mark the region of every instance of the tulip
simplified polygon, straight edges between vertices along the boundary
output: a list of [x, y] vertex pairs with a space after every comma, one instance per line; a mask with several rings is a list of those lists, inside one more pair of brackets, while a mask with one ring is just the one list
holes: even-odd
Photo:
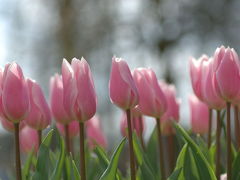
[[4, 70], [2, 82], [2, 107], [3, 113], [7, 120], [8, 120], [14, 123], [18, 123], [22, 120], [28, 115], [30, 106], [27, 86], [22, 70], [20, 66], [14, 62], [6, 65]]
[[203, 55], [197, 60], [194, 58], [190, 58], [189, 64], [190, 70], [190, 74], [192, 86], [194, 92], [197, 97], [201, 100], [203, 99], [202, 94], [201, 81], [202, 71], [201, 73], [202, 69], [202, 67], [201, 69], [203, 62], [208, 61], [208, 56], [204, 55]]
[[3, 74], [1, 78], [1, 87], [0, 94], [1, 96], [0, 100], [1, 100], [0, 104], [1, 108], [1, 116], [10, 122], [14, 123], [15, 142], [16, 154], [16, 176], [17, 180], [22, 180], [21, 171], [20, 149], [19, 146], [19, 123], [28, 115], [30, 107], [29, 97], [27, 85], [21, 68], [17, 63], [14, 62], [6, 65]]
[[219, 96], [223, 98], [226, 102], [233, 102], [238, 96], [240, 92], [240, 81], [240, 70], [239, 59], [237, 54], [234, 49], [226, 48], [222, 46], [216, 50], [213, 58], [214, 58], [213, 62], [214, 78], [214, 84], [216, 88], [216, 90]]
[[192, 132], [200, 134], [204, 134], [208, 132], [208, 128], [209, 114], [207, 105], [200, 101], [196, 96], [192, 95], [189, 99], [190, 111], [191, 124], [192, 128]]
[[[75, 134], [74, 133], [76, 132], [72, 132], [69, 131], [71, 122], [73, 122], [73, 116], [72, 114], [68, 114], [64, 106], [64, 98], [63, 83], [61, 75], [55, 74], [55, 76], [51, 77], [50, 82], [50, 101], [52, 113], [54, 117], [57, 122], [57, 125], [61, 126], [63, 129], [65, 136], [65, 143], [67, 148], [68, 154], [71, 150], [70, 139], [71, 133]], [[77, 127], [79, 130], [78, 124]], [[69, 109], [68, 112], [70, 112]], [[73, 123], [76, 124], [76, 123], [77, 122]]]
[[65, 110], [63, 103], [63, 85], [62, 78], [59, 74], [55, 74], [50, 80], [50, 105], [52, 113], [54, 117], [57, 122], [62, 124], [66, 124], [70, 123], [73, 119], [70, 116]]
[[[202, 67], [202, 75], [201, 84], [203, 101], [207, 104], [210, 109], [215, 109], [217, 114], [217, 119], [216, 146], [216, 174], [218, 180], [220, 177], [220, 143], [221, 127], [220, 112], [225, 106], [226, 105], [223, 99], [219, 97], [213, 82], [214, 73], [213, 68], [213, 60], [211, 57], [208, 61], [204, 61]], [[211, 116], [210, 114], [209, 123], [209, 127], [208, 142], [208, 146], [210, 149], [211, 141]]]
[[231, 119], [230, 114], [230, 107], [232, 102], [233, 104], [235, 100], [236, 102], [240, 93], [240, 68], [239, 59], [237, 54], [234, 49], [226, 48], [222, 46], [216, 50], [214, 56], [213, 65], [214, 75], [213, 79], [216, 90], [219, 96], [225, 100], [227, 104], [227, 137], [227, 175], [230, 180], [231, 178], [231, 166], [232, 162], [231, 151], [231, 129], [230, 124], [231, 126], [230, 119]]
[[[10, 132], [14, 132], [14, 123], [11, 122], [7, 120], [3, 117], [0, 117], [0, 121], [4, 129], [5, 129]], [[20, 130], [25, 126], [25, 122], [23, 121], [21, 121], [19, 125], [19, 130]]]
[[96, 112], [96, 108], [97, 100], [93, 80], [90, 68], [86, 60], [83, 58], [80, 60], [74, 58], [71, 63], [71, 66], [64, 58], [62, 66], [63, 92], [63, 102], [65, 110], [69, 114], [75, 119], [79, 121], [80, 137], [80, 170], [81, 178], [84, 180], [86, 179], [85, 161], [84, 150], [84, 122], [92, 118]]
[[28, 79], [27, 78], [27, 82], [30, 98], [30, 106], [31, 104], [30, 112], [26, 118], [25, 119], [26, 124], [32, 128], [36, 129], [38, 131], [39, 137], [39, 141], [38, 139], [39, 145], [38, 147], [40, 147], [41, 141], [41, 136], [42, 130], [46, 128], [51, 122], [51, 114], [50, 110], [43, 93], [41, 88], [34, 80]]
[[92, 118], [96, 112], [96, 107], [97, 101], [94, 84], [90, 68], [87, 62], [83, 57], [81, 61], [75, 58], [72, 61], [72, 68], [73, 68], [76, 81], [76, 85], [78, 93], [77, 100], [76, 115], [77, 119], [81, 122], [83, 122]]
[[36, 151], [37, 153], [38, 147], [38, 143], [39, 145], [38, 138], [38, 134], [36, 130], [28, 126], [25, 126], [20, 132], [20, 146], [23, 151], [27, 153], [31, 152], [33, 149], [35, 153]]
[[95, 116], [87, 122], [86, 127], [88, 143], [89, 147], [92, 149], [98, 145], [99, 145], [104, 148], [108, 147], [107, 146], [107, 142], [105, 137], [101, 129], [100, 124], [99, 118], [96, 116]]
[[154, 117], [159, 118], [164, 114], [167, 108], [167, 104], [166, 99], [158, 83], [158, 81], [155, 74], [152, 69], [140, 68], [139, 69], [135, 69], [133, 73], [133, 77], [135, 81], [139, 94], [139, 105], [138, 105], [141, 112], [145, 115]]
[[134, 81], [129, 68], [126, 62], [120, 58], [116, 58], [115, 55], [112, 60], [112, 66], [109, 84], [109, 92], [111, 101], [119, 107], [126, 111], [127, 117], [128, 129], [129, 139], [130, 161], [131, 179], [134, 180], [136, 179], [135, 164], [133, 146], [132, 134], [131, 121], [131, 109], [135, 107], [138, 103], [139, 95], [138, 97], [138, 92]]
[[109, 89], [110, 97], [112, 102], [121, 108], [125, 110], [130, 109], [134, 107], [138, 104], [138, 94], [136, 86], [133, 79], [129, 68], [126, 62], [120, 58], [113, 57], [112, 63], [111, 76], [110, 74]]
[[163, 154], [163, 148], [161, 134], [161, 128], [160, 119], [162, 116], [166, 111], [167, 107], [167, 103], [166, 98], [159, 85], [155, 74], [153, 70], [144, 68], [138, 68], [140, 69], [135, 69], [133, 72], [133, 77], [137, 87], [139, 94], [139, 104], [138, 106], [141, 112], [145, 115], [155, 117], [157, 126], [158, 138], [159, 143], [160, 163], [162, 179], [165, 179], [165, 169], [163, 159], [164, 155]]
[[167, 144], [168, 152], [169, 158], [168, 156], [169, 163], [169, 167], [170, 171], [172, 171], [174, 167], [175, 151], [174, 134], [175, 132], [173, 126], [173, 121], [179, 122], [179, 108], [180, 102], [176, 97], [176, 91], [174, 86], [173, 85], [169, 85], [162, 81], [158, 83], [160, 84], [160, 86], [162, 89], [167, 101], [167, 110], [163, 115], [161, 119], [162, 133], [167, 136]]

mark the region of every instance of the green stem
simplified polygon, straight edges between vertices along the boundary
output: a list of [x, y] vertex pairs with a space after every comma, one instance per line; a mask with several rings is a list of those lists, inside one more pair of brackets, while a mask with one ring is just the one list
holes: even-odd
[[132, 134], [131, 119], [131, 112], [129, 108], [128, 110], [126, 110], [127, 117], [128, 131], [128, 140], [129, 144], [130, 156], [130, 164], [131, 176], [131, 180], [135, 180], [136, 179], [135, 164], [134, 156], [133, 143]]
[[158, 134], [159, 148], [159, 154], [160, 162], [161, 174], [162, 178], [160, 179], [165, 180], [166, 178], [165, 172], [164, 159], [163, 146], [162, 141], [161, 126], [160, 119], [158, 118], [156, 118], [157, 130]]
[[85, 159], [84, 144], [84, 122], [79, 122], [80, 138], [80, 170], [81, 180], [86, 180], [86, 174]]
[[227, 102], [227, 178], [230, 180], [231, 180], [231, 166], [232, 162], [231, 151], [231, 131], [230, 112], [231, 114], [230, 109], [231, 105], [230, 102]]
[[220, 110], [215, 111], [217, 112], [217, 123], [216, 138], [216, 176], [217, 180], [220, 180], [220, 160], [221, 146], [220, 142], [221, 130], [221, 122], [220, 115], [221, 117]]
[[69, 138], [70, 140], [69, 135], [69, 125], [67, 124], [64, 125], [65, 137], [65, 141], [66, 147], [68, 154], [71, 152], [70, 147], [70, 142]]
[[235, 134], [236, 142], [237, 150], [239, 150], [240, 144], [240, 135], [239, 131], [240, 131], [239, 117], [238, 112], [239, 114], [238, 110], [238, 106], [236, 104], [234, 107], [234, 112], [235, 126]]
[[22, 179], [21, 172], [21, 161], [20, 154], [19, 139], [19, 123], [14, 123], [14, 127], [15, 141], [15, 150], [16, 156], [15, 154], [16, 162], [16, 178], [17, 180], [21, 180]]
[[207, 140], [208, 144], [208, 148], [210, 148], [211, 144], [211, 139], [212, 125], [212, 109], [209, 108], [209, 120], [208, 133], [208, 139]]

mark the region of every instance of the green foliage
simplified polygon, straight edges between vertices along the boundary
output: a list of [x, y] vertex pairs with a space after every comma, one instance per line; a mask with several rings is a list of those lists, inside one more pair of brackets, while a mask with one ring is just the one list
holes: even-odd
[[[50, 130], [44, 139], [36, 156], [33, 150], [29, 153], [22, 170], [23, 180], [38, 180], [42, 179], [61, 180], [78, 180], [80, 179], [78, 158], [80, 154], [76, 153], [74, 158], [71, 153], [69, 155], [66, 151], [64, 140], [56, 130]], [[194, 136], [191, 138], [188, 132], [183, 129], [180, 125], [175, 124], [176, 132], [178, 143], [179, 152], [174, 170], [168, 178], [168, 180], [200, 180], [202, 179], [215, 180], [216, 178], [214, 174], [215, 166], [215, 157], [216, 147], [213, 140], [212, 146], [208, 150], [205, 140], [200, 136]], [[103, 148], [96, 146], [93, 151], [86, 146], [85, 153], [88, 180], [130, 180], [129, 169], [127, 169], [124, 176], [122, 174], [118, 168], [122, 151], [127, 140], [124, 138], [117, 147], [110, 158]], [[158, 139], [156, 129], [154, 129], [149, 139], [144, 148], [143, 148], [137, 135], [133, 132], [133, 143], [135, 156], [137, 163], [137, 180], [157, 180], [161, 179], [158, 152]], [[240, 152], [236, 151], [233, 145], [232, 146], [233, 157], [232, 174], [234, 180], [240, 180]], [[55, 140], [54, 147], [51, 146], [53, 140]], [[224, 153], [225, 149], [220, 150]], [[225, 146], [223, 142], [221, 146]], [[225, 168], [221, 171], [224, 172]]]

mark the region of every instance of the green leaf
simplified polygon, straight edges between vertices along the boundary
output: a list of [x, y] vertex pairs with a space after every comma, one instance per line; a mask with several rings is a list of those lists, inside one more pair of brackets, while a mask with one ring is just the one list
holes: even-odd
[[37, 161], [36, 170], [33, 176], [33, 180], [37, 180], [48, 179], [49, 175], [49, 168], [48, 166], [50, 162], [49, 155], [49, 145], [50, 145], [53, 134], [53, 130], [54, 129], [50, 130], [46, 137], [44, 139], [41, 145], [40, 146], [38, 154]]
[[159, 166], [158, 161], [155, 160], [158, 158], [158, 142], [157, 131], [156, 127], [155, 127], [151, 135], [146, 147], [146, 153], [147, 159], [148, 159], [150, 163], [153, 168], [153, 172], [154, 170], [155, 174], [157, 174], [159, 170]]
[[232, 177], [233, 180], [240, 180], [240, 153], [239, 151], [236, 157], [233, 162]]
[[[105, 169], [106, 169], [110, 162], [109, 161], [105, 152], [100, 146], [96, 146], [94, 150], [94, 151], [96, 154], [100, 163], [100, 166], [104, 168]], [[122, 179], [120, 178], [121, 176], [121, 174], [119, 170], [117, 170], [116, 179], [118, 180]]]
[[216, 178], [214, 174], [213, 170], [208, 162], [201, 151], [197, 145], [190, 137], [181, 126], [175, 123], [175, 128], [176, 126], [177, 131], [179, 131], [184, 139], [188, 143], [190, 148], [191, 148], [193, 155], [193, 156], [195, 160], [198, 171], [198, 172], [200, 179], [202, 179], [215, 180]]
[[150, 179], [156, 179], [157, 173], [155, 176], [154, 171], [148, 159], [147, 158], [147, 157], [143, 150], [137, 137], [136, 133], [133, 133], [133, 144], [134, 148], [135, 156], [137, 160], [141, 170], [141, 174], [143, 177], [144, 180], [147, 176]]
[[180, 177], [181, 171], [182, 173], [182, 168], [181, 168], [174, 170], [174, 171], [171, 175], [167, 180], [182, 180]]
[[116, 175], [118, 164], [119, 158], [124, 146], [125, 142], [126, 142], [126, 138], [124, 138], [120, 143], [114, 152], [111, 159], [110, 163], [107, 168], [104, 172], [100, 178], [100, 180], [114, 180]]
[[80, 180], [81, 178], [79, 172], [75, 163], [71, 155], [72, 166], [73, 170], [73, 173], [74, 179]]
[[187, 180], [196, 180], [200, 179], [199, 176], [198, 172], [197, 171], [196, 163], [192, 154], [192, 153], [191, 149], [187, 146], [186, 154], [185, 155], [183, 169], [184, 179]]
[[29, 153], [26, 161], [22, 172], [23, 174], [23, 178], [24, 180], [28, 180], [30, 177], [30, 169], [32, 161], [34, 154], [34, 149], [32, 149], [30, 153]]
[[57, 162], [55, 166], [55, 168], [51, 176], [51, 179], [56, 180], [60, 179], [62, 172], [65, 159], [65, 144], [63, 138], [59, 136], [60, 140], [60, 154], [58, 158]]

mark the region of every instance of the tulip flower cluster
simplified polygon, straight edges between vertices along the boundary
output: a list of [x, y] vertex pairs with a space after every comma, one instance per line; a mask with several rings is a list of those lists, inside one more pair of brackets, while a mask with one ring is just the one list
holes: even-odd
[[239, 58], [235, 50], [228, 47], [221, 46], [220, 48], [217, 48], [213, 56], [211, 57], [204, 55], [197, 60], [193, 58], [190, 59], [190, 72], [192, 85], [194, 93], [198, 97], [191, 97], [190, 100], [191, 113], [192, 127], [192, 131], [196, 133], [204, 133], [208, 132], [208, 142], [209, 148], [211, 144], [212, 122], [212, 110], [216, 110], [217, 116], [216, 122], [217, 126], [216, 133], [216, 173], [217, 179], [220, 179], [220, 144], [221, 126], [220, 113], [225, 107], [227, 110], [227, 121], [226, 125], [227, 129], [227, 176], [230, 180], [232, 176], [231, 169], [232, 162], [231, 147], [231, 134], [230, 109], [231, 103], [234, 107], [235, 113], [235, 130], [236, 136], [237, 148], [239, 148], [240, 139], [239, 136], [239, 127], [238, 110], [240, 91], [240, 69]]
[[[198, 59], [190, 58], [189, 67], [192, 87], [194, 94], [189, 97], [191, 130], [189, 134], [178, 125], [180, 118], [179, 112], [181, 103], [177, 96], [176, 87], [158, 78], [153, 69], [149, 68], [137, 68], [130, 70], [127, 62], [120, 58], [113, 56], [109, 82], [109, 95], [111, 102], [121, 109], [122, 115], [119, 129], [124, 139], [114, 152], [110, 161], [107, 157], [107, 153], [103, 152], [108, 146], [107, 140], [103, 133], [100, 118], [96, 113], [97, 109], [97, 99], [92, 75], [90, 67], [86, 60], [82, 58], [81, 60], [74, 58], [69, 62], [63, 58], [61, 74], [56, 74], [50, 78], [50, 94], [49, 105], [39, 84], [34, 80], [25, 77], [20, 66], [14, 62], [7, 64], [4, 69], [0, 69], [0, 121], [3, 127], [15, 135], [16, 163], [16, 179], [21, 180], [23, 176], [21, 165], [20, 150], [27, 153], [33, 152], [33, 156], [39, 157], [43, 154], [39, 152], [47, 146], [42, 138], [47, 128], [53, 125], [59, 132], [59, 136], [64, 145], [64, 151], [60, 150], [58, 164], [54, 171], [66, 167], [63, 177], [71, 174], [68, 165], [72, 160], [76, 172], [74, 154], [79, 155], [80, 174], [76, 173], [82, 180], [91, 179], [90, 176], [95, 167], [90, 163], [102, 163], [106, 169], [99, 179], [115, 179], [121, 176], [116, 165], [125, 141], [128, 141], [130, 176], [132, 180], [149, 178], [166, 180], [168, 175], [174, 171], [172, 177], [179, 177], [179, 179], [229, 179], [236, 179], [240, 160], [240, 153], [233, 154], [235, 148], [239, 152], [240, 146], [240, 125], [238, 115], [238, 110], [240, 103], [240, 65], [239, 58], [235, 50], [221, 46], [211, 56], [203, 55]], [[156, 126], [148, 143], [145, 133], [150, 121], [146, 116], [153, 118]], [[182, 148], [177, 161], [175, 157], [178, 151], [174, 149], [178, 147], [175, 142], [180, 134], [184, 140], [184, 146], [179, 143]], [[231, 106], [234, 110], [234, 147], [232, 143]], [[220, 140], [223, 127], [226, 133], [226, 147], [224, 148], [225, 139]], [[227, 164], [222, 163], [225, 159], [221, 157], [226, 149]], [[73, 145], [78, 136], [79, 138], [79, 148]], [[226, 174], [221, 175], [223, 167], [226, 165]], [[39, 170], [38, 161], [32, 170]], [[156, 175], [152, 173], [153, 169], [158, 169]], [[62, 179], [58, 176], [50, 177], [54, 179]], [[96, 156], [91, 156], [89, 152], [94, 152]], [[226, 123], [223, 119], [226, 110]], [[152, 154], [146, 161], [147, 154]], [[206, 138], [207, 143], [201, 141]], [[74, 153], [76, 149], [81, 153]], [[209, 158], [213, 153], [214, 158]], [[66, 155], [66, 159], [61, 158]], [[141, 174], [144, 178], [139, 178]]]

